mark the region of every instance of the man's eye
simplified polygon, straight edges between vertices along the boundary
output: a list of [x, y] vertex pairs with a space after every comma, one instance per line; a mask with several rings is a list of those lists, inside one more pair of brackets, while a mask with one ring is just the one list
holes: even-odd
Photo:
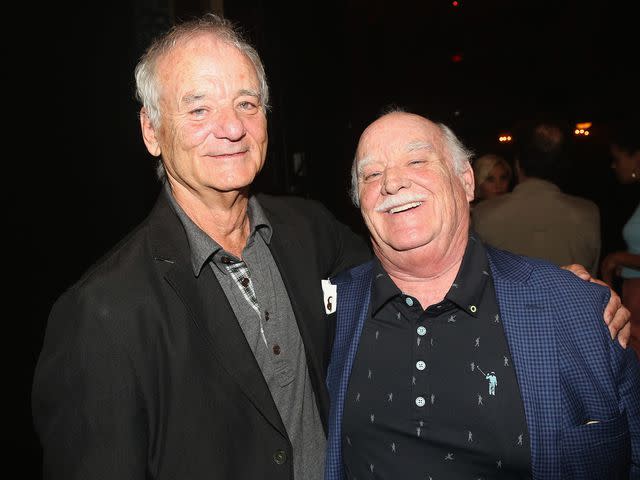
[[380, 174], [380, 172], [372, 172], [364, 175], [363, 177], [365, 181], [371, 180], [379, 176]]
[[247, 101], [243, 101], [238, 104], [238, 108], [242, 110], [249, 111], [251, 111], [257, 109], [258, 107], [256, 103]]
[[409, 162], [410, 165], [415, 165], [424, 163], [424, 160], [414, 160]]
[[204, 116], [206, 112], [206, 109], [204, 108], [198, 108], [191, 111], [191, 114], [197, 116]]

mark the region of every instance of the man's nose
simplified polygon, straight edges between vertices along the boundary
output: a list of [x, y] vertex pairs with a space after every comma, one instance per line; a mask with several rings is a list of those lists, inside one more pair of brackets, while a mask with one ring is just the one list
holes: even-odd
[[383, 181], [381, 187], [381, 194], [394, 194], [398, 193], [401, 189], [410, 187], [411, 183], [410, 179], [400, 171], [393, 169], [388, 169], [384, 174]]
[[232, 108], [224, 108], [219, 111], [214, 119], [213, 132], [216, 138], [225, 139], [232, 141], [237, 141], [244, 137], [246, 130], [243, 122], [240, 116], [236, 110]]

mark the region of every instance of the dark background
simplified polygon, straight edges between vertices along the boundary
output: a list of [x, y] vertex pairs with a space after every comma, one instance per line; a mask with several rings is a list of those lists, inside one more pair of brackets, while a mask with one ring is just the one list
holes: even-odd
[[[347, 201], [348, 173], [358, 136], [384, 105], [394, 103], [448, 124], [475, 153], [498, 152], [511, 158], [513, 147], [496, 142], [499, 132], [516, 132], [523, 121], [543, 115], [558, 120], [571, 133], [576, 122], [593, 121], [592, 136], [574, 141], [574, 156], [562, 188], [597, 201], [602, 213], [603, 253], [623, 247], [620, 230], [640, 196], [637, 189], [618, 186], [611, 173], [605, 133], [611, 122], [639, 113], [637, 27], [629, 2], [461, 0], [458, 8], [447, 1], [359, 0], [292, 3], [254, 0], [228, 0], [211, 4], [240, 23], [263, 57], [272, 94], [269, 122], [270, 143], [267, 165], [257, 181], [256, 189], [278, 194], [295, 194], [318, 199], [357, 231], [364, 232], [359, 214]], [[140, 0], [89, 6], [69, 3], [19, 7], [6, 13], [6, 25], [14, 23], [20, 33], [12, 35], [4, 61], [6, 94], [4, 114], [11, 127], [6, 138], [5, 167], [11, 248], [7, 252], [10, 266], [8, 324], [19, 328], [5, 337], [11, 353], [10, 372], [17, 371], [18, 428], [16, 438], [23, 478], [40, 478], [40, 449], [30, 424], [30, 382], [52, 302], [94, 261], [147, 214], [159, 189], [152, 160], [140, 138], [133, 82], [133, 67], [151, 38], [175, 21], [209, 10], [206, 1]]]

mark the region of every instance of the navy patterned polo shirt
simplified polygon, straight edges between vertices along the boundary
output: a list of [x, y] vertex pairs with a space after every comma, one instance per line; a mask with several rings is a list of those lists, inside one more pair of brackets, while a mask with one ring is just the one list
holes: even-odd
[[369, 316], [365, 323], [350, 379], [344, 410], [342, 443], [345, 468], [348, 479], [391, 478], [433, 480], [521, 479], [530, 477], [530, 445], [523, 404], [502, 323], [484, 245], [471, 234], [456, 280], [442, 302], [423, 308], [416, 299], [402, 293], [376, 260]]

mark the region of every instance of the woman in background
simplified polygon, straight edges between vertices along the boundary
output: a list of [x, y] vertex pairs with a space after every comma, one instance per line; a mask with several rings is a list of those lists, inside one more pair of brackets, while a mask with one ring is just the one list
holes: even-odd
[[[616, 275], [620, 277], [622, 284], [622, 300], [624, 304], [631, 312], [631, 338], [630, 343], [640, 358], [640, 204], [638, 204], [634, 212], [623, 227], [622, 233], [628, 250], [617, 251], [606, 255], [601, 264], [601, 275], [603, 280], [613, 287]], [[610, 149], [613, 159], [612, 165], [619, 183], [626, 184], [640, 183], [640, 136], [637, 131], [628, 131], [621, 129], [615, 133], [614, 137], [610, 143]]]
[[511, 166], [503, 157], [493, 154], [486, 154], [477, 158], [473, 163], [473, 167], [476, 187], [475, 194], [475, 202], [493, 198], [508, 192], [513, 175]]

